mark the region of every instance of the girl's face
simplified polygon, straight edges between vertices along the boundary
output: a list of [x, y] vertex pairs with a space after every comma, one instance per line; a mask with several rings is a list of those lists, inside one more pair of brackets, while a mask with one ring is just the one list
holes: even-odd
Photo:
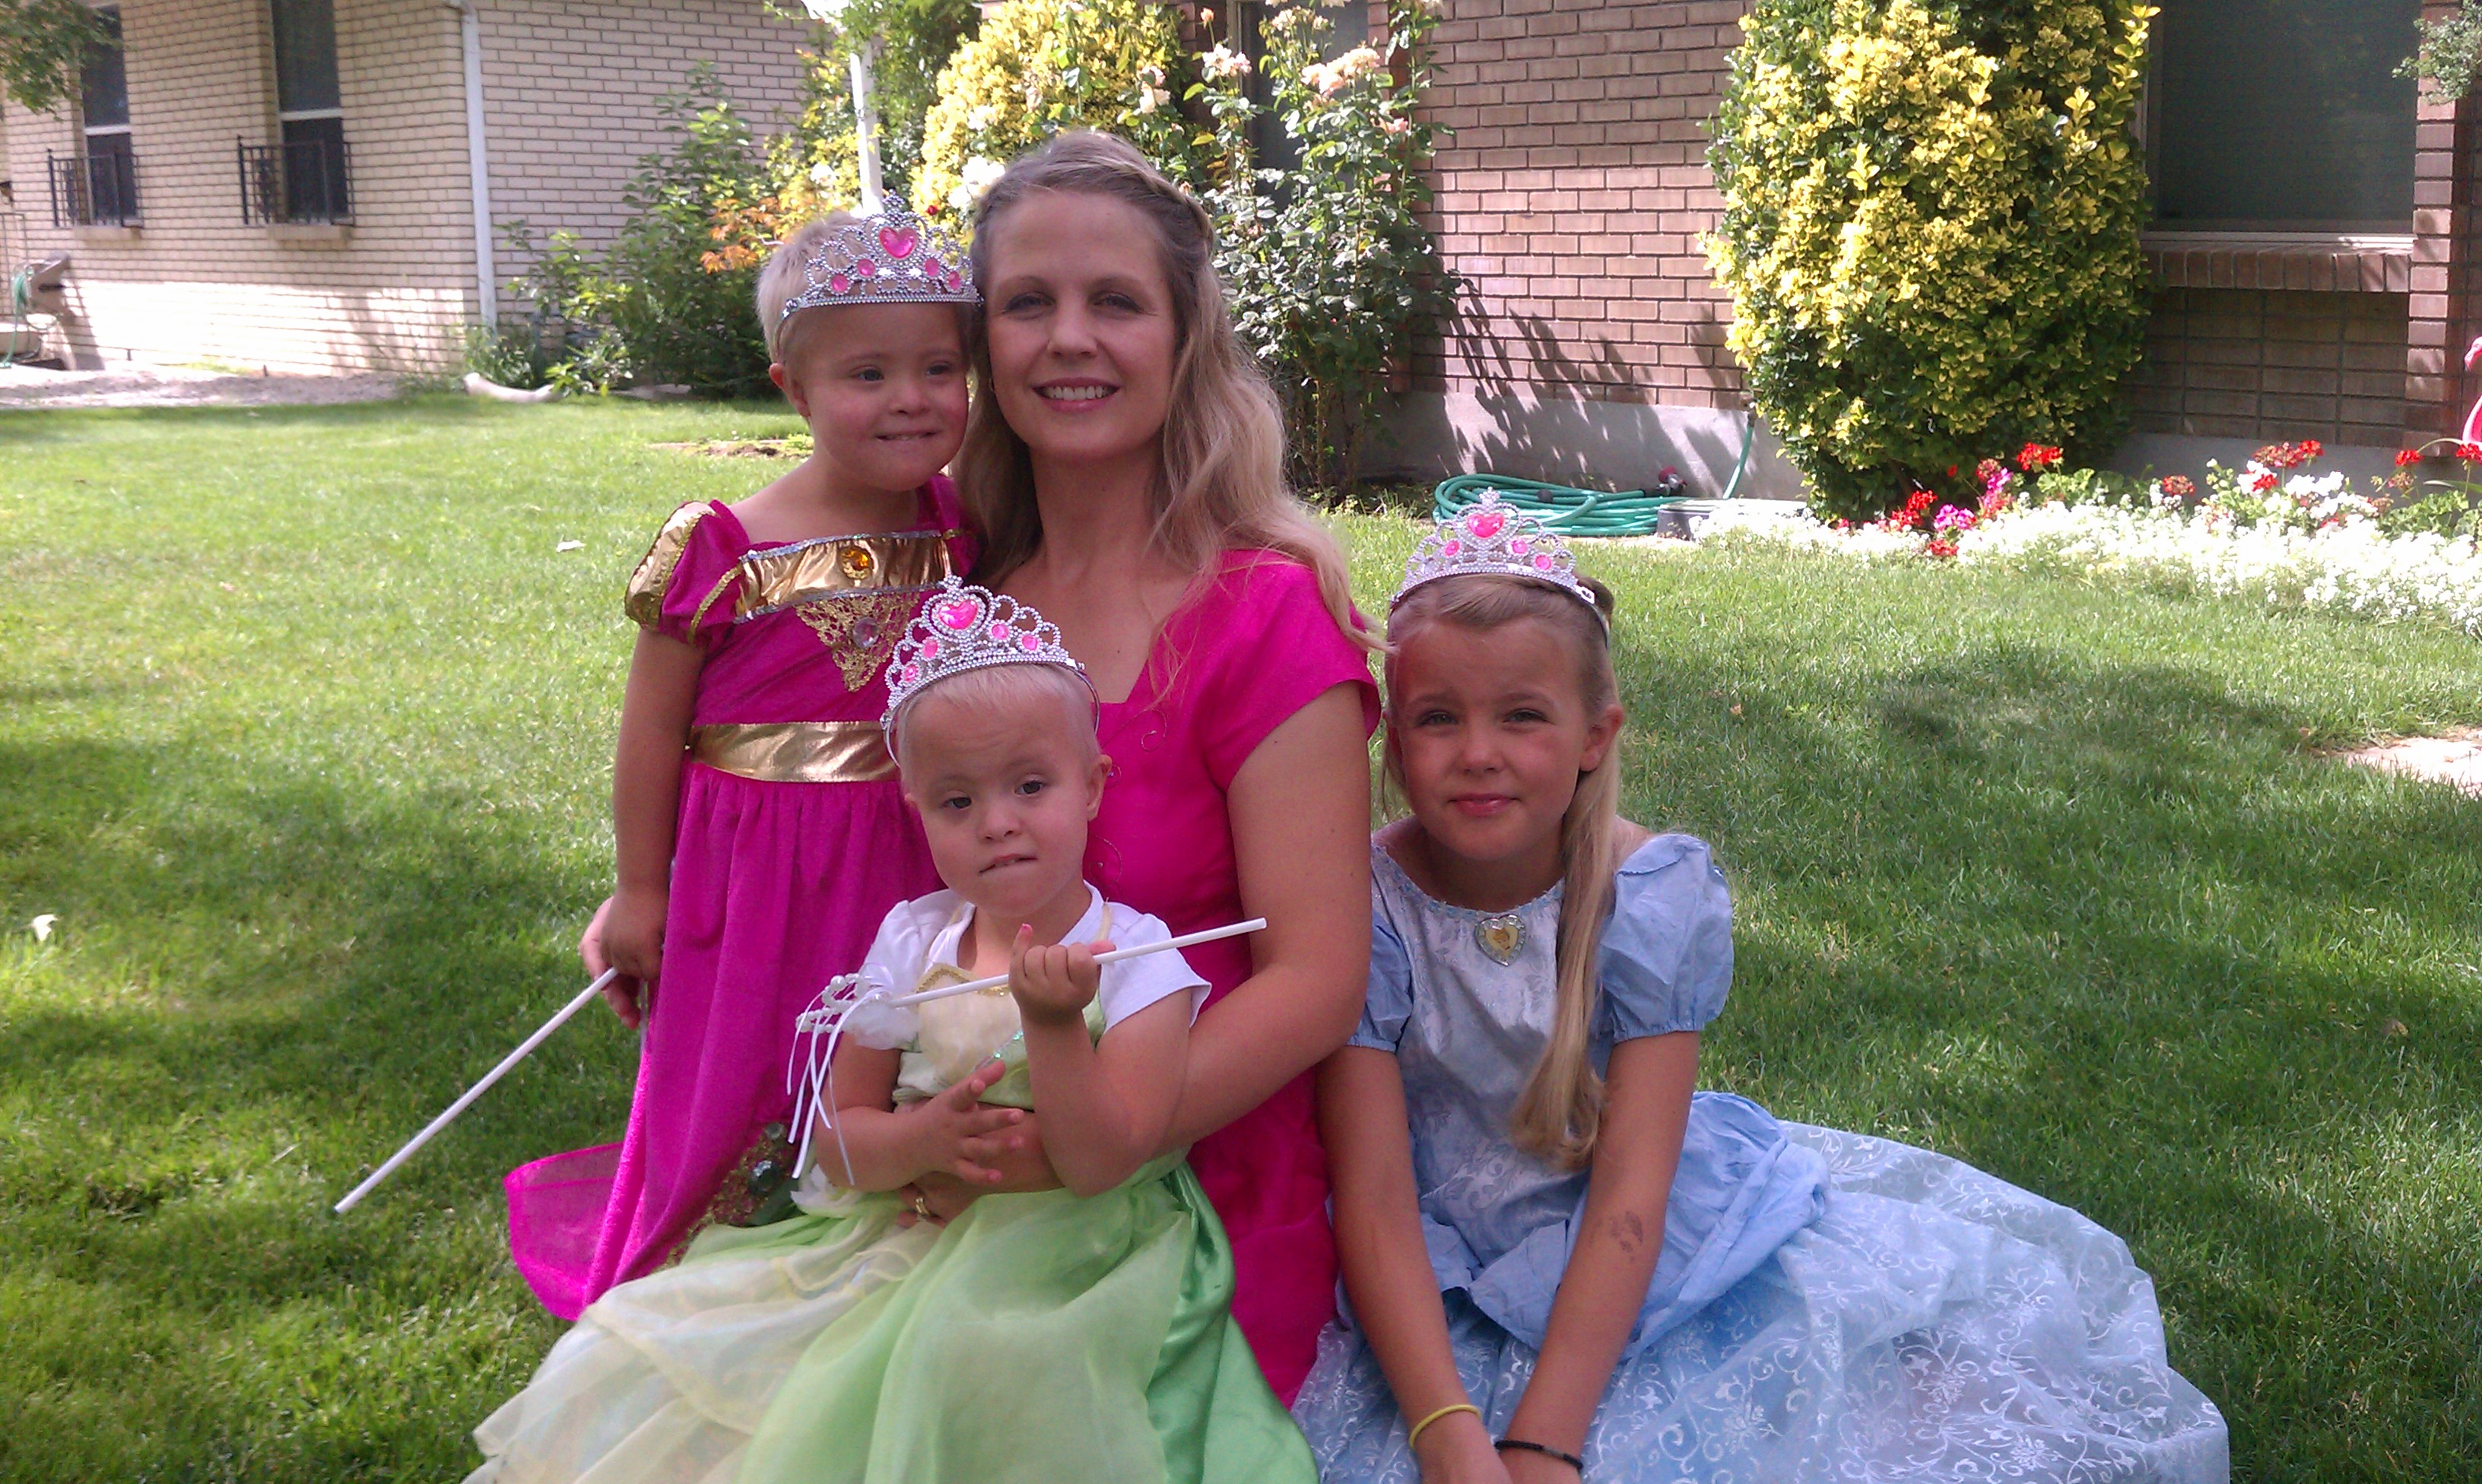
[[915, 489], [948, 464], [962, 441], [967, 397], [964, 354], [956, 308], [941, 304], [846, 304], [801, 311], [812, 321], [799, 326], [786, 362], [771, 366], [769, 374], [810, 428], [818, 456], [839, 481], [857, 489], [892, 492]]
[[1484, 632], [1438, 621], [1422, 627], [1398, 646], [1388, 733], [1413, 814], [1435, 847], [1470, 864], [1535, 868], [1557, 859], [1562, 821], [1582, 773], [1600, 765], [1619, 732], [1624, 716], [1617, 704], [1590, 714], [1580, 696], [1578, 659], [1550, 625], [1525, 618]]
[[1068, 703], [1048, 694], [1033, 697], [1026, 708], [1002, 708], [958, 702], [933, 690], [908, 707], [900, 736], [905, 794], [919, 814], [941, 880], [979, 909], [1015, 922], [1034, 919], [1074, 893], [1079, 913], [1085, 905], [1083, 868], [1089, 824], [1098, 808], [1110, 763], [1075, 735], [1088, 719], [1067, 716]]
[[1155, 229], [1138, 210], [1111, 196], [1039, 191], [1010, 208], [993, 226], [987, 319], [993, 391], [1006, 420], [1038, 458], [1096, 463], [1157, 452], [1169, 404], [1177, 335], [1172, 299], [1159, 259]]

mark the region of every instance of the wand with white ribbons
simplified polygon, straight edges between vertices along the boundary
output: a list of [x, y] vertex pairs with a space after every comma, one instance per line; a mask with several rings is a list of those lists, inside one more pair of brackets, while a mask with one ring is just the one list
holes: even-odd
[[452, 1104], [333, 1207], [333, 1212], [341, 1214], [359, 1203], [364, 1197], [584, 1006], [620, 973], [617, 968], [607, 969]]
[[[867, 1005], [899, 1008], [1007, 985], [1011, 976], [1001, 975], [898, 996], [890, 996], [886, 985], [874, 985], [850, 999], [838, 998], [858, 980], [858, 976], [839, 976], [797, 1020], [797, 1034], [811, 1034], [813, 1051], [797, 1099], [795, 1114], [802, 1132], [792, 1174], [797, 1180], [806, 1168], [811, 1134], [816, 1122], [833, 1106], [832, 1064], [834, 1052], [852, 1014]], [[1266, 918], [1255, 919], [1095, 955], [1097, 966], [1260, 931], [1268, 925]], [[849, 1189], [855, 1179], [838, 1122], [831, 1121]], [[826, 1031], [824, 1043], [817, 1036]]]

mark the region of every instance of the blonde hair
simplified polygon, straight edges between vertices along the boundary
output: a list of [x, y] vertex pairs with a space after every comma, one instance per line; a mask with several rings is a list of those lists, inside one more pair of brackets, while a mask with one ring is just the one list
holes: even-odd
[[[1549, 1038], [1510, 1116], [1516, 1142], [1564, 1167], [1578, 1168], [1590, 1159], [1598, 1133], [1603, 1085], [1589, 1057], [1590, 1033], [1599, 994], [1599, 943], [1613, 898], [1622, 769], [1617, 737], [1596, 768], [1583, 771], [1561, 823], [1562, 897], [1555, 950], [1555, 1014]], [[1397, 741], [1398, 655], [1408, 638], [1438, 623], [1485, 634], [1523, 620], [1542, 623], [1574, 654], [1580, 703], [1588, 716], [1597, 716], [1619, 699], [1606, 622], [1612, 604], [1608, 590], [1591, 582], [1602, 617], [1563, 589], [1535, 582], [1488, 574], [1441, 579], [1412, 590], [1389, 615], [1386, 675], [1389, 709], [1386, 762], [1392, 783], [1403, 790], [1402, 762]]]
[[[806, 288], [805, 263], [832, 233], [843, 228], [864, 224], [855, 215], [838, 209], [804, 222], [787, 234], [775, 247], [758, 274], [753, 299], [771, 362], [787, 363], [799, 332], [818, 323], [828, 305], [813, 306], [785, 317], [782, 305]], [[963, 304], [954, 306], [961, 343], [971, 336], [971, 311]]]
[[[971, 254], [974, 276], [989, 295], [993, 284], [991, 256], [1000, 220], [1036, 193], [1080, 194], [1122, 201], [1150, 225], [1174, 311], [1176, 346], [1153, 503], [1152, 544], [1171, 562], [1202, 578], [1220, 552], [1239, 548], [1266, 548], [1297, 560], [1315, 575], [1322, 601], [1342, 633], [1367, 649], [1380, 646], [1353, 618], [1347, 566], [1333, 538], [1285, 487], [1282, 473], [1284, 439], [1279, 402], [1235, 333], [1215, 268], [1213, 225], [1202, 208], [1126, 143], [1104, 134], [1066, 132], [1014, 162], [979, 202]], [[1043, 536], [1027, 446], [1005, 420], [992, 390], [986, 304], [971, 344], [978, 387], [956, 467], [957, 482], [985, 537], [977, 579], [993, 586], [1039, 550]]]
[[771, 362], [784, 362], [784, 349], [791, 337], [789, 332], [805, 320], [817, 318], [806, 310], [785, 317], [782, 306], [805, 287], [805, 263], [834, 230], [859, 224], [858, 219], [847, 212], [833, 211], [799, 224], [776, 246], [757, 276], [753, 301]]
[[1090, 761], [1100, 753], [1095, 692], [1082, 677], [1060, 664], [1019, 663], [989, 665], [941, 677], [909, 695], [890, 719], [887, 746], [903, 771], [905, 722], [920, 701], [933, 695], [974, 710], [1019, 721], [1018, 731], [1032, 731], [1020, 720], [1026, 712], [1046, 698], [1064, 707], [1072, 742], [1082, 760]]

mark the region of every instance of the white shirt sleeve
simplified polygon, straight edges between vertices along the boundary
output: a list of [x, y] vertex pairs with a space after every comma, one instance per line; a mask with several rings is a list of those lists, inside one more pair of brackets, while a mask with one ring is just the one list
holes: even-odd
[[[1202, 1006], [1210, 985], [1190, 967], [1179, 950], [1174, 949], [1114, 963], [1102, 967], [1098, 997], [1103, 1006], [1105, 1031], [1121, 1021], [1174, 994], [1188, 993], [1192, 1023]], [[1109, 935], [1116, 948], [1128, 949], [1165, 941], [1174, 935], [1162, 921], [1115, 902], [1109, 906]]]
[[[920, 978], [931, 945], [952, 917], [958, 902], [953, 892], [943, 891], [894, 906], [885, 919], [860, 967], [858, 994], [882, 985], [894, 995], [911, 993]], [[847, 1031], [861, 1044], [882, 1050], [900, 1050], [918, 1034], [918, 1018], [911, 1008], [885, 1009], [875, 1003], [848, 1017]]]

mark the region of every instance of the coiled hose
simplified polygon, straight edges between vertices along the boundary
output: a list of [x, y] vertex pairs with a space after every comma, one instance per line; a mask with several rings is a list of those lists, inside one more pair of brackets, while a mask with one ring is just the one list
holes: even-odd
[[[32, 310], [34, 269], [22, 267], [12, 274], [9, 286], [9, 308], [5, 318], [15, 325], [25, 325]], [[16, 330], [11, 329], [6, 344], [0, 344], [0, 367], [14, 366], [20, 358], [16, 352]]]
[[[1482, 500], [1486, 493], [1496, 492], [1504, 505], [1535, 515], [1550, 528], [1566, 535], [1613, 537], [1650, 535], [1658, 529], [1663, 508], [1687, 498], [1678, 476], [1668, 473], [1657, 490], [1597, 491], [1490, 473], [1454, 476], [1440, 482], [1434, 490], [1434, 519], [1446, 520]], [[1748, 465], [1755, 424], [1747, 424], [1733, 473], [1722, 498], [1733, 499]]]

